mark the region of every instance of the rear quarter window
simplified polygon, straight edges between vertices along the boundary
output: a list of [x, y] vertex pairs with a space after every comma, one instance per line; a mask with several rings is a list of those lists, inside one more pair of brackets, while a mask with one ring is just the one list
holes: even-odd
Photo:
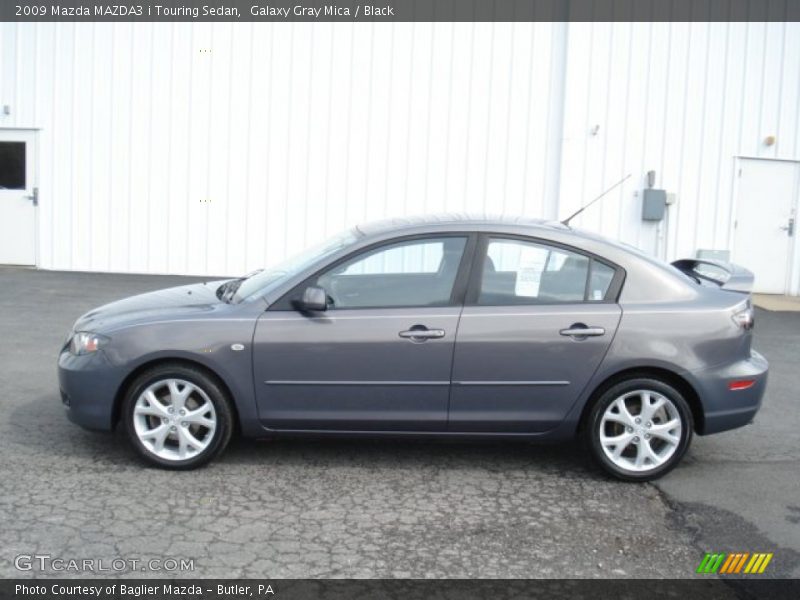
[[617, 270], [586, 255], [561, 247], [538, 242], [516, 239], [491, 238], [488, 242], [478, 294], [477, 303], [483, 305], [512, 305], [596, 302], [605, 301]]

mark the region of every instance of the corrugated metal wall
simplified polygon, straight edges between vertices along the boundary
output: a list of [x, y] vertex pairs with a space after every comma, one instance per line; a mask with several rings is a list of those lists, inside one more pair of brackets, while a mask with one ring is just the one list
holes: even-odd
[[[577, 223], [669, 258], [693, 255], [697, 248], [729, 249], [731, 237], [735, 156], [742, 155], [765, 158], [800, 159], [800, 23], [570, 23], [561, 186], [561, 213], [568, 214], [582, 199], [631, 172], [635, 181], [603, 201], [602, 208], [585, 212]], [[633, 195], [644, 187], [649, 169], [657, 172], [657, 185], [677, 194], [677, 203], [669, 208], [667, 221], [659, 226], [641, 222], [641, 197]], [[763, 142], [768, 135], [776, 136], [776, 144], [768, 146]]]
[[[357, 221], [414, 213], [469, 210], [562, 217], [630, 171], [634, 175], [624, 186], [580, 217], [579, 224], [668, 257], [693, 253], [695, 249], [729, 247], [734, 156], [800, 157], [800, 24], [539, 23], [269, 24], [49, 24], [0, 24], [0, 104], [10, 104], [12, 114], [0, 117], [0, 127], [39, 127], [40, 236], [39, 263], [44, 268], [165, 273], [236, 274], [271, 263]], [[667, 223], [657, 226], [640, 222], [640, 194], [646, 171], [656, 169], [658, 185], [678, 194]], [[774, 134], [778, 143], [768, 148], [762, 140]]]

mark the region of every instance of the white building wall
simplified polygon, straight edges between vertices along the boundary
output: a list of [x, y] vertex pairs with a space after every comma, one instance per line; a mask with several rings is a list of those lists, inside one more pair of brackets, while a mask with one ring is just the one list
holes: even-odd
[[[800, 23], [571, 23], [570, 27], [561, 183], [561, 214], [568, 214], [587, 197], [631, 172], [633, 181], [579, 217], [575, 224], [615, 237], [664, 257], [692, 256], [697, 249], [730, 249], [734, 206], [735, 156], [800, 160]], [[667, 220], [660, 225], [641, 222], [640, 190], [646, 185], [646, 171], [656, 170], [656, 185], [676, 194], [677, 203], [669, 208]], [[763, 142], [771, 134], [777, 138], [773, 147]], [[597, 135], [590, 134], [597, 125]]]
[[[669, 258], [691, 254], [697, 249], [730, 247], [735, 155], [798, 159], [800, 152], [800, 23], [631, 23], [173, 24], [0, 24], [0, 105], [10, 105], [11, 115], [0, 115], [0, 127], [39, 128], [39, 265], [44, 268], [158, 273], [237, 274], [277, 261], [320, 238], [363, 220], [426, 212], [485, 211], [561, 218], [626, 174], [634, 176], [575, 222]], [[678, 196], [661, 226], [640, 222], [640, 194], [647, 170], [657, 171], [657, 184]], [[762, 140], [774, 134], [778, 143], [768, 148]]]
[[313, 24], [4, 24], [2, 31], [2, 89], [0, 103], [13, 107], [1, 127], [40, 127], [40, 265], [45, 268], [170, 273], [218, 274], [239, 273], [276, 261], [318, 239], [363, 220], [430, 211], [491, 210], [553, 215], [555, 210], [557, 157], [547, 150], [559, 145], [550, 114], [560, 109], [549, 93], [560, 73], [553, 70], [553, 48], [563, 43], [564, 26], [547, 24], [442, 24], [358, 25], [321, 23]]

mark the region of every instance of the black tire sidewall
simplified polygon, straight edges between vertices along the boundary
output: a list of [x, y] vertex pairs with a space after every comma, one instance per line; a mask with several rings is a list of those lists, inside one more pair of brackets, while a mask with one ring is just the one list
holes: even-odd
[[[126, 434], [130, 443], [139, 456], [149, 463], [159, 467], [177, 470], [189, 470], [205, 465], [222, 451], [228, 444], [232, 431], [232, 413], [227, 395], [219, 383], [201, 370], [180, 365], [164, 365], [148, 370], [132, 381], [123, 399], [121, 416]], [[182, 461], [167, 460], [153, 454], [142, 444], [136, 433], [133, 420], [136, 401], [144, 389], [158, 381], [171, 378], [186, 380], [202, 389], [213, 404], [217, 420], [217, 424], [211, 444], [198, 455]]]
[[[681, 393], [676, 388], [661, 380], [643, 377], [624, 380], [614, 385], [601, 394], [592, 407], [584, 433], [594, 460], [609, 474], [621, 480], [638, 482], [654, 480], [666, 474], [679, 463], [689, 446], [693, 435], [694, 424], [691, 409]], [[617, 466], [606, 456], [599, 439], [599, 426], [603, 414], [610, 404], [620, 396], [635, 390], [651, 390], [665, 396], [673, 402], [679, 414], [682, 424], [681, 438], [677, 449], [667, 462], [655, 469], [642, 473], [625, 470]]]

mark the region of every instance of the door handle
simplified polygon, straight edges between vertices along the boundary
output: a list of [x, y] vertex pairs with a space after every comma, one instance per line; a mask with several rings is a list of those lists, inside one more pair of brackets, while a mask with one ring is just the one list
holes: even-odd
[[789, 237], [792, 237], [794, 233], [794, 226], [795, 222], [794, 218], [790, 218], [787, 225], [785, 226], [780, 227], [780, 229], [786, 231]]
[[445, 330], [441, 329], [429, 329], [423, 325], [414, 325], [409, 329], [404, 331], [400, 331], [398, 335], [402, 338], [409, 339], [414, 342], [422, 342], [431, 339], [439, 339], [445, 337]]
[[38, 200], [39, 192], [38, 187], [33, 187], [32, 191], [32, 195], [25, 196], [32, 201], [33, 206], [38, 206]]
[[601, 327], [589, 327], [582, 323], [576, 323], [566, 329], [562, 329], [559, 331], [560, 335], [572, 337], [575, 339], [584, 339], [591, 336], [601, 336], [605, 334], [605, 329]]

